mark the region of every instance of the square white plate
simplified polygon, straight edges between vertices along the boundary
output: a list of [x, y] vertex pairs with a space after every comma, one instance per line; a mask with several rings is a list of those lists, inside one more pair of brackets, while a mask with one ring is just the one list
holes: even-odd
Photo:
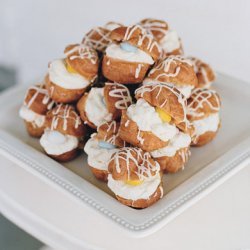
[[98, 211], [117, 225], [127, 230], [134, 236], [145, 236], [154, 232], [160, 228], [191, 205], [244, 166], [250, 159], [250, 85], [236, 79], [220, 74], [214, 86], [221, 96], [222, 100], [222, 109], [221, 113], [222, 121], [222, 126], [217, 136], [214, 141], [204, 147], [191, 149], [192, 153], [190, 160], [184, 170], [174, 174], [164, 175], [163, 181], [164, 191], [164, 196], [159, 202], [148, 208], [141, 210], [132, 209], [121, 204], [117, 201], [107, 187], [106, 184], [95, 179], [88, 167], [86, 161], [86, 156], [83, 154], [73, 161], [65, 164], [61, 164], [51, 159], [44, 154], [39, 144], [39, 140], [29, 137], [25, 130], [23, 122], [18, 115], [18, 110], [23, 100], [27, 87], [15, 87], [3, 93], [0, 98], [0, 153], [17, 163], [22, 167], [47, 181], [47, 183], [60, 187], [62, 191], [67, 193], [74, 198]]

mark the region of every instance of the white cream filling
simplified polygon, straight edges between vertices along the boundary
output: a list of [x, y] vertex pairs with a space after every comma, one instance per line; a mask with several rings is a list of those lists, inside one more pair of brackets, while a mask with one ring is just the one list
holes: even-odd
[[158, 172], [155, 176], [145, 179], [142, 184], [136, 186], [127, 184], [123, 181], [115, 180], [113, 179], [111, 174], [108, 175], [108, 187], [117, 195], [123, 198], [128, 199], [134, 200], [143, 199], [147, 199], [156, 191], [158, 187], [161, 182], [161, 177], [159, 173]]
[[27, 107], [27, 106], [24, 105], [20, 108], [19, 113], [20, 117], [25, 120], [25, 121], [34, 123], [39, 128], [43, 126], [45, 121], [45, 115], [41, 115], [37, 113], [36, 113]]
[[193, 121], [192, 123], [194, 127], [195, 131], [194, 134], [197, 136], [199, 136], [205, 133], [205, 132], [212, 131], [214, 132], [217, 131], [218, 127], [220, 122], [219, 113], [214, 113], [216, 114], [212, 114], [207, 117], [203, 119]]
[[85, 106], [85, 111], [89, 121], [98, 126], [105, 122], [108, 122], [112, 120], [112, 114], [108, 112], [108, 111], [104, 98], [104, 88], [91, 88], [91, 89], [88, 95]]
[[106, 50], [106, 55], [111, 58], [122, 60], [130, 62], [144, 63], [152, 65], [153, 63], [154, 65], [154, 61], [151, 56], [142, 50], [138, 49], [134, 52], [129, 52], [121, 48], [120, 45], [116, 44], [112, 43], [114, 44], [109, 45]]
[[127, 110], [127, 114], [129, 118], [135, 122], [141, 131], [149, 131], [151, 132], [158, 137], [163, 141], [167, 141], [174, 137], [178, 132], [178, 129], [174, 126], [162, 121], [159, 115], [155, 110], [156, 109], [149, 104], [142, 98], [138, 100], [136, 104], [132, 104]]
[[183, 94], [185, 98], [189, 98], [191, 95], [192, 91], [194, 88], [194, 86], [192, 85], [185, 85], [179, 86], [181, 85], [175, 85], [178, 90]]
[[182, 132], [180, 132], [173, 138], [172, 138], [168, 145], [166, 147], [155, 150], [151, 152], [151, 155], [155, 158], [163, 157], [164, 156], [173, 157], [179, 149], [190, 147], [189, 146], [191, 142], [191, 138], [189, 135]]
[[95, 137], [96, 134], [93, 134], [91, 138], [89, 139], [85, 145], [84, 150], [88, 156], [88, 163], [91, 167], [102, 170], [108, 170], [108, 163], [113, 153], [117, 152], [119, 150], [117, 149], [109, 149], [101, 148], [98, 143], [99, 142]]
[[43, 147], [47, 154], [54, 155], [60, 155], [64, 153], [68, 152], [78, 147], [78, 142], [79, 144], [78, 138], [70, 135], [64, 135], [57, 131], [49, 130], [51, 129], [46, 129], [44, 133], [40, 139], [40, 143], [42, 147]]
[[59, 86], [66, 89], [81, 89], [87, 87], [90, 83], [91, 82], [81, 75], [77, 73], [70, 73], [66, 68], [66, 66], [63, 59], [58, 59], [53, 61], [52, 61], [49, 66], [49, 77], [50, 81]]
[[178, 34], [177, 33], [175, 30], [171, 30], [167, 31], [165, 36], [164, 36], [160, 42], [160, 44], [163, 48], [165, 52], [170, 53], [175, 50], [180, 48], [181, 46], [181, 45]]

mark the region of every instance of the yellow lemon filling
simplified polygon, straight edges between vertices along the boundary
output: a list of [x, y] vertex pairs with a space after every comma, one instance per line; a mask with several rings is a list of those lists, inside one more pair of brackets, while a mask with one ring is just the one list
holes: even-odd
[[77, 73], [77, 71], [75, 71], [67, 62], [66, 64], [66, 68], [69, 73]]
[[157, 113], [158, 113], [160, 117], [163, 122], [168, 122], [168, 124], [171, 120], [171, 116], [166, 113], [163, 109], [157, 107], [155, 108]]
[[129, 185], [136, 186], [141, 184], [144, 182], [141, 180], [126, 180], [125, 183]]

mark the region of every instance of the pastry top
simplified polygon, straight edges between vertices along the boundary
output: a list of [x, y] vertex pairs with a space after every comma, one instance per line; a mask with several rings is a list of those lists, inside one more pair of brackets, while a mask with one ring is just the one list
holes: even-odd
[[30, 87], [26, 93], [26, 95], [24, 101], [24, 106], [36, 113], [43, 115], [45, 115], [49, 109], [50, 110], [53, 107], [54, 103], [54, 102], [49, 96], [47, 89], [46, 90], [43, 84], [39, 84], [41, 85], [37, 85]]
[[117, 22], [111, 21], [109, 22], [107, 22], [104, 27], [106, 29], [111, 31], [119, 27], [124, 26], [122, 24]]
[[181, 86], [182, 85], [188, 85], [197, 86], [198, 81], [194, 70], [192, 62], [188, 59], [181, 56], [177, 56], [171, 55], [158, 63], [149, 73], [148, 76], [149, 79], [153, 79], [162, 82], [169, 83], [173, 83]]
[[76, 112], [74, 106], [70, 105], [60, 104], [47, 113], [46, 118], [46, 127], [52, 129], [50, 130], [55, 130], [65, 135], [71, 135], [79, 138], [84, 136], [85, 134], [85, 127], [81, 120], [79, 115]]
[[187, 115], [189, 120], [194, 120], [201, 119], [211, 114], [216, 113], [220, 110], [221, 103], [220, 98], [218, 94], [215, 90], [202, 88], [198, 88], [193, 91], [191, 96], [188, 100], [188, 102]]
[[82, 44], [73, 44], [66, 47], [64, 52], [66, 56], [66, 61], [69, 66], [74, 70], [71, 71], [75, 71], [90, 80], [97, 77], [98, 69], [98, 55], [96, 51], [92, 48], [86, 45]]
[[103, 52], [106, 48], [112, 41], [109, 36], [110, 36], [110, 30], [106, 28], [100, 27], [96, 27], [92, 29], [84, 36], [84, 37], [82, 41], [83, 44], [87, 45], [96, 50], [100, 52]]
[[194, 69], [198, 79], [198, 86], [201, 87], [210, 87], [210, 83], [214, 81], [216, 77], [214, 72], [212, 68], [206, 63], [197, 58], [193, 57], [188, 57], [189, 61], [190, 59], [193, 64], [194, 68]]
[[166, 33], [169, 28], [168, 24], [165, 21], [151, 18], [147, 18], [140, 21], [139, 24], [140, 25], [145, 29], [146, 29], [149, 34], [153, 35], [156, 41], [159, 42], [160, 42], [162, 38], [166, 35]]
[[163, 110], [166, 114], [170, 115], [176, 125], [184, 130], [188, 129], [189, 125], [186, 115], [187, 102], [186, 99], [174, 85], [161, 83], [156, 82], [152, 82], [142, 86], [136, 90], [136, 99], [142, 98], [147, 101], [150, 105], [158, 108]]
[[106, 82], [105, 84], [104, 91], [104, 96], [106, 100], [106, 103], [108, 110], [112, 113], [116, 112], [114, 111], [117, 110], [122, 110], [127, 109], [128, 106], [132, 103], [132, 99], [129, 91], [127, 87], [124, 85], [117, 83]]
[[117, 152], [113, 154], [108, 165], [108, 169], [113, 179], [125, 181], [130, 180], [140, 180], [142, 181], [146, 179], [156, 175], [160, 171], [160, 167], [158, 163], [151, 157], [150, 153], [146, 152], [139, 148], [134, 148], [126, 147], [121, 149]]
[[161, 50], [158, 44], [152, 35], [148, 34], [146, 30], [145, 29], [138, 25], [132, 25], [134, 26], [129, 26], [127, 27], [123, 26], [115, 29], [111, 32], [110, 37], [113, 41], [118, 42], [126, 42], [142, 50], [151, 56], [154, 60], [154, 61], [158, 60], [159, 56], [160, 56]]
[[120, 124], [119, 123], [115, 121], [110, 121], [112, 122], [106, 122], [97, 127], [97, 139], [103, 141], [107, 142], [118, 147], [125, 147], [126, 143], [118, 136], [118, 132]]

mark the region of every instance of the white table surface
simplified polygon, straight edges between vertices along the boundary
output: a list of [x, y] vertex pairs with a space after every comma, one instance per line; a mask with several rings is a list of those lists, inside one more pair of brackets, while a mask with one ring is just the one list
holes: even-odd
[[57, 249], [68, 249], [72, 250], [77, 249], [127, 249], [186, 249], [210, 249], [217, 250], [228, 249], [242, 250], [250, 249], [250, 164], [246, 165], [242, 170], [197, 203], [176, 218], [160, 230], [150, 236], [143, 238], [133, 238], [123, 230], [111, 223], [104, 217], [98, 213], [70, 198], [59, 189], [53, 188], [38, 178], [27, 172], [20, 167], [1, 156], [0, 161], [0, 211], [8, 218], [28, 232], [41, 240], [45, 243]]

